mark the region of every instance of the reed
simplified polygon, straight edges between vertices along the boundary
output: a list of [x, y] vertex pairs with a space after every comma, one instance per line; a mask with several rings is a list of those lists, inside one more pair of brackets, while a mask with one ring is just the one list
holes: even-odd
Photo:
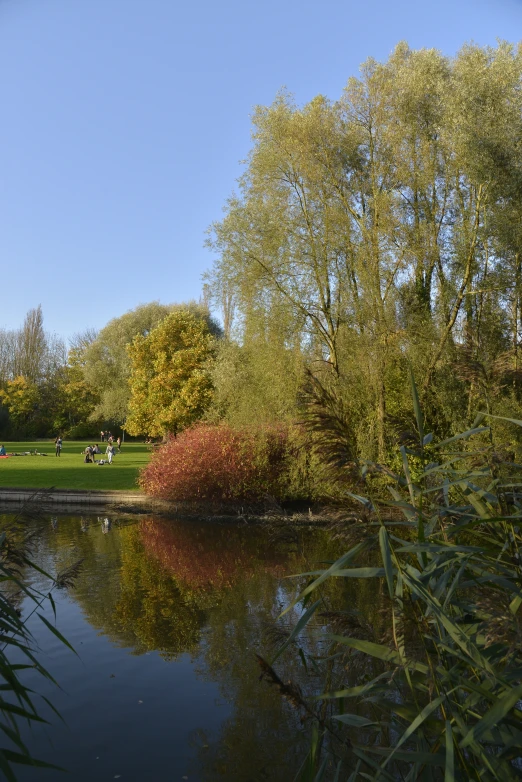
[[[317, 706], [316, 714], [327, 715], [343, 734], [343, 742], [335, 741], [325, 719], [314, 717], [310, 753], [302, 770], [302, 780], [350, 779], [355, 780], [471, 780], [508, 782], [522, 777], [522, 569], [521, 564], [522, 468], [501, 454], [493, 441], [487, 415], [480, 413], [471, 429], [438, 443], [427, 432], [413, 377], [411, 383], [416, 425], [416, 440], [399, 447], [400, 472], [369, 461], [357, 465], [366, 489], [359, 494], [345, 491], [346, 505], [352, 517], [355, 503], [366, 520], [366, 533], [338, 560], [306, 575], [306, 584], [283, 614], [300, 604], [304, 610], [300, 620], [269, 662], [274, 667], [279, 656], [296, 650], [316, 674], [321, 669], [328, 683], [312, 700]], [[353, 605], [343, 605], [334, 618], [322, 590], [331, 579], [376, 580], [376, 600], [380, 600], [387, 633], [371, 633], [364, 622], [338, 620], [353, 614]], [[306, 627], [318, 634], [329, 652], [320, 658], [308, 651], [303, 634]], [[340, 459], [335, 456], [331, 434], [340, 421], [338, 417], [327, 429], [327, 448], [338, 466], [347, 449], [340, 437]], [[354, 686], [346, 681], [357, 666], [365, 673]], [[383, 479], [388, 496], [383, 496]]]
[[[31, 668], [37, 671], [41, 677], [59, 686], [38, 658], [36, 642], [28, 627], [28, 618], [36, 615], [45, 625], [49, 631], [74, 652], [73, 648], [53, 624], [40, 611], [48, 603], [56, 620], [55, 604], [52, 593], [55, 588], [67, 588], [72, 586], [81, 566], [78, 561], [53, 577], [32, 562], [30, 555], [34, 534], [27, 532], [27, 522], [40, 518], [45, 511], [46, 492], [39, 491], [26, 502], [9, 527], [0, 534], [0, 631], [0, 730], [3, 737], [0, 741], [0, 770], [7, 782], [16, 782], [15, 766], [22, 765], [45, 769], [63, 770], [56, 766], [34, 758], [23, 741], [21, 726], [48, 722], [41, 716], [37, 694], [23, 683], [24, 671]], [[49, 590], [45, 592], [28, 583], [27, 575], [32, 569], [49, 580]], [[23, 617], [19, 607], [24, 599], [29, 605], [29, 614]], [[46, 697], [40, 696], [59, 718], [60, 716]], [[13, 655], [24, 661], [13, 663]]]

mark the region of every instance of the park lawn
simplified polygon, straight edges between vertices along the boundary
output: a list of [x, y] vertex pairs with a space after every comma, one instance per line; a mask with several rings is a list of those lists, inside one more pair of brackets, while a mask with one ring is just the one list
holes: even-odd
[[[102, 491], [115, 490], [139, 491], [137, 480], [139, 471], [149, 460], [150, 452], [147, 446], [141, 443], [125, 443], [120, 454], [116, 453], [111, 465], [84, 464], [83, 451], [89, 442], [64, 440], [61, 456], [56, 458], [54, 442], [37, 441], [33, 442], [3, 442], [7, 453], [15, 452], [38, 451], [48, 456], [15, 456], [0, 460], [0, 488], [7, 487], [43, 489], [52, 487], [62, 489], [98, 490]], [[96, 459], [106, 459], [105, 450], [107, 444], [100, 444], [102, 454], [96, 455]]]

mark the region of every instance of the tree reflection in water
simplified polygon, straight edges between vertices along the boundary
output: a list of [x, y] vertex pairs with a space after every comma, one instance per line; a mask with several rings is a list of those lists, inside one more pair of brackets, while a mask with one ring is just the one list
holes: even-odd
[[219, 593], [234, 586], [238, 581], [261, 571], [276, 576], [284, 575], [283, 558], [273, 549], [267, 549], [265, 536], [256, 527], [244, 528], [219, 525], [186, 523], [174, 525], [166, 521], [149, 519], [140, 521], [141, 538], [145, 549], [170, 573], [174, 575], [190, 596], [197, 592]]
[[214, 525], [183, 525], [149, 519], [139, 523], [144, 548], [163, 566], [165, 573], [173, 574], [185, 603], [203, 609], [202, 642], [195, 656], [200, 676], [219, 682], [223, 697], [234, 706], [232, 715], [222, 726], [218, 736], [200, 733], [192, 738], [198, 750], [198, 763], [194, 771], [201, 779], [256, 780], [288, 780], [290, 771], [296, 772], [306, 751], [303, 728], [297, 717], [281, 700], [280, 696], [260, 681], [255, 654], [261, 647], [266, 629], [280, 611], [280, 601], [294, 589], [288, 581], [283, 588], [279, 579], [288, 573], [288, 555], [267, 545], [266, 534], [255, 528], [242, 528]]
[[[209, 780], [289, 780], [303, 761], [307, 746], [306, 726], [272, 688], [260, 681], [255, 653], [266, 647], [266, 631], [295, 592], [295, 581], [282, 576], [302, 571], [334, 552], [322, 533], [307, 530], [298, 546], [271, 545], [263, 528], [193, 523], [143, 517], [129, 523], [114, 518], [109, 530], [103, 528], [103, 519], [67, 519], [45, 533], [45, 550], [57, 565], [65, 566], [71, 559], [84, 558], [84, 564], [73, 593], [90, 624], [109, 637], [116, 646], [129, 648], [134, 655], [157, 650], [165, 660], [173, 661], [181, 654], [190, 653], [200, 677], [216, 683], [232, 711], [215, 735], [197, 733], [192, 739], [196, 749], [194, 778]], [[281, 679], [298, 681], [303, 673], [298, 655], [288, 654], [277, 660]], [[287, 620], [290, 625], [295, 621], [295, 615]]]

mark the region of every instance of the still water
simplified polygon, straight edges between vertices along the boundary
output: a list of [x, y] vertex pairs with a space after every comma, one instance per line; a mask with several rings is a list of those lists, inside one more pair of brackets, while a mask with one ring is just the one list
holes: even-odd
[[[58, 517], [38, 522], [32, 559], [52, 575], [83, 559], [74, 587], [54, 590], [58, 628], [77, 651], [77, 656], [62, 645], [34, 615], [27, 621], [40, 647], [40, 660], [60, 684], [60, 690], [31, 673], [28, 684], [50, 699], [65, 721], [61, 723], [42, 705], [52, 725], [33, 728], [25, 738], [33, 755], [66, 768], [69, 774], [19, 768], [19, 782], [48, 782], [63, 778], [83, 782], [120, 779], [124, 782], [174, 780], [246, 782], [264, 780], [287, 782], [294, 777], [306, 752], [306, 735], [298, 718], [265, 681], [260, 681], [255, 652], [264, 651], [267, 630], [297, 588], [287, 574], [304, 571], [316, 557], [317, 534], [312, 532], [277, 543], [263, 528], [177, 521], [151, 517]], [[40, 589], [50, 588], [42, 576], [31, 574], [32, 582]], [[21, 604], [27, 615], [30, 605]]]

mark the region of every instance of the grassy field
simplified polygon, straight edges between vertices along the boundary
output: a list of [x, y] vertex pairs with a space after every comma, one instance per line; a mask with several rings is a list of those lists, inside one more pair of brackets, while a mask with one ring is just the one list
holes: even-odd
[[[150, 452], [145, 444], [137, 443], [123, 444], [121, 454], [116, 453], [112, 465], [85, 464], [82, 452], [89, 443], [81, 441], [70, 441], [64, 440], [60, 458], [55, 457], [54, 442], [3, 442], [7, 453], [16, 452], [37, 451], [48, 456], [14, 456], [7, 459], [0, 459], [0, 487], [49, 488], [101, 490], [124, 490], [139, 491], [136, 481], [140, 467], [144, 466], [149, 460]], [[103, 454], [95, 456], [98, 459], [106, 459], [105, 452], [106, 444], [99, 444]]]

